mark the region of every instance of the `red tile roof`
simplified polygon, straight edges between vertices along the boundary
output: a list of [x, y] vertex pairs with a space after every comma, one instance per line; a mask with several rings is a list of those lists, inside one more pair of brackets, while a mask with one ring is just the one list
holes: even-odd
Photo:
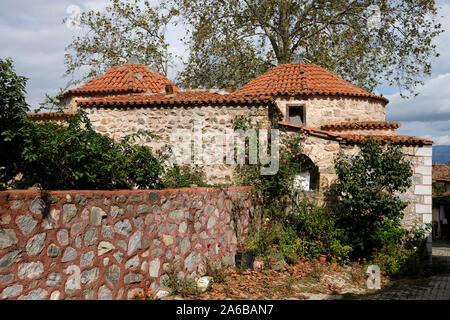
[[338, 140], [338, 141], [342, 140], [342, 139], [339, 134], [328, 131], [316, 129], [316, 128], [307, 127], [302, 125], [298, 125], [287, 122], [281, 121], [279, 121], [278, 124], [284, 126], [293, 128], [298, 129], [307, 134], [324, 138], [334, 140]]
[[113, 105], [123, 106], [128, 105], [151, 105], [155, 104], [162, 105], [187, 104], [191, 105], [196, 104], [211, 104], [234, 103], [244, 103], [248, 104], [255, 103], [272, 103], [272, 98], [267, 96], [254, 97], [236, 96], [229, 94], [224, 94], [216, 92], [212, 92], [205, 90], [189, 90], [185, 91], [176, 91], [172, 94], [161, 93], [153, 94], [141, 94], [127, 95], [112, 97], [93, 98], [87, 99], [77, 99], [79, 106], [106, 105], [104, 106]]
[[322, 125], [320, 129], [327, 130], [341, 130], [362, 129], [395, 129], [400, 128], [401, 124], [397, 122], [379, 121], [361, 121], [359, 122], [345, 122], [326, 124]]
[[399, 135], [368, 135], [346, 134], [338, 133], [324, 130], [320, 130], [299, 125], [295, 125], [290, 123], [280, 121], [279, 124], [281, 125], [299, 129], [311, 135], [333, 140], [341, 141], [341, 143], [356, 144], [361, 142], [367, 138], [371, 138], [382, 143], [390, 142], [395, 144], [404, 145], [432, 145], [433, 141], [421, 138], [411, 136]]
[[152, 70], [145, 65], [137, 64], [125, 64], [123, 65], [115, 66], [106, 71], [104, 74], [91, 80], [82, 86], [78, 88], [67, 91], [62, 95], [65, 96], [76, 94], [114, 93], [132, 93], [147, 92], [158, 93], [165, 89], [165, 85], [172, 85], [176, 91], [177, 89], [175, 84], [158, 72]]
[[432, 145], [433, 141], [417, 137], [412, 136], [400, 135], [366, 135], [344, 134], [339, 135], [348, 143], [353, 144], [358, 143], [362, 141], [367, 138], [370, 138], [376, 141], [383, 143], [391, 142], [395, 144], [406, 145]]
[[449, 166], [445, 164], [434, 164], [432, 167], [432, 180], [433, 182], [440, 181], [449, 181], [450, 183], [450, 166]]
[[52, 112], [46, 112], [42, 113], [28, 113], [27, 115], [34, 120], [66, 120], [75, 116], [77, 114], [75, 113], [70, 113]]
[[292, 96], [297, 95], [327, 95], [363, 97], [373, 98], [388, 103], [387, 99], [370, 93], [345, 80], [333, 73], [317, 65], [300, 63], [288, 63], [276, 67], [268, 71], [259, 77], [249, 82], [234, 92], [234, 94], [239, 95], [255, 96], [260, 95], [269, 95], [273, 96], [286, 95]]

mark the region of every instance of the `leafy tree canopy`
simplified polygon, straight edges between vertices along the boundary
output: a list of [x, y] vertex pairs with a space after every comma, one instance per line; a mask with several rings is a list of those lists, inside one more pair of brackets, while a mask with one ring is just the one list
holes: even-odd
[[178, 78], [178, 82], [185, 87], [236, 87], [241, 85], [275, 65], [299, 61], [320, 65], [369, 91], [382, 84], [395, 85], [407, 96], [416, 93], [415, 89], [431, 71], [431, 59], [437, 56], [433, 40], [443, 31], [437, 20], [438, 11], [434, 0], [345, 0], [171, 0], [150, 5], [148, 1], [135, 0], [131, 2], [120, 0], [111, 0], [109, 7], [103, 12], [90, 11], [82, 14], [81, 25], [86, 29], [84, 35], [75, 38], [68, 48], [66, 57], [67, 75], [82, 66], [90, 66], [89, 78], [114, 64], [128, 61], [131, 56], [136, 56], [144, 63], [165, 74], [172, 57], [167, 51], [168, 45], [164, 32], [170, 22], [179, 23], [186, 27], [186, 34], [183, 38], [190, 51], [188, 59]]
[[27, 78], [16, 74], [14, 68], [12, 61], [9, 59], [0, 59], [0, 188], [9, 180], [17, 174], [17, 160], [20, 156], [21, 150], [23, 146], [20, 137], [23, 124], [27, 119], [28, 106], [25, 100], [25, 90]]
[[160, 1], [155, 5], [151, 5], [149, 1], [135, 0], [131, 1], [117, 0], [111, 0], [105, 11], [88, 11], [81, 14], [79, 22], [83, 32], [79, 35], [74, 37], [72, 43], [67, 46], [65, 55], [66, 75], [71, 75], [78, 69], [88, 70], [81, 80], [86, 80], [99, 75], [111, 66], [136, 60], [166, 75], [168, 66], [171, 61], [171, 54], [167, 51], [168, 45], [165, 35], [166, 28], [171, 20], [178, 12], [165, 1]]

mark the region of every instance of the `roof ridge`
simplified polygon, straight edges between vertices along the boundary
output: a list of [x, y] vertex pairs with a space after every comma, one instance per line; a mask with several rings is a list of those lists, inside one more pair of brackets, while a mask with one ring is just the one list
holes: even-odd
[[80, 87], [66, 91], [62, 96], [62, 97], [74, 94], [110, 93], [123, 93], [125, 92], [138, 93], [150, 91], [156, 93], [164, 89], [167, 84], [172, 85], [176, 90], [178, 89], [175, 84], [166, 77], [160, 73], [151, 69], [147, 66], [142, 64], [128, 64], [115, 65], [110, 68], [101, 75], [92, 79]]
[[275, 96], [284, 95], [294, 96], [297, 95], [327, 95], [348, 96], [363, 97], [381, 100], [385, 103], [390, 102], [384, 97], [375, 95], [375, 94], [368, 92], [325, 68], [314, 64], [300, 63], [290, 63], [279, 65], [274, 68], [267, 71], [260, 76], [250, 81], [235, 91], [234, 94], [252, 96], [260, 94]]

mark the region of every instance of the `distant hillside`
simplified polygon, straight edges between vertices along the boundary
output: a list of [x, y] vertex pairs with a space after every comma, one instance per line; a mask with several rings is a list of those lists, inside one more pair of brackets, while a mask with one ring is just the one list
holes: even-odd
[[450, 162], [450, 145], [436, 145], [438, 146], [433, 146], [432, 161], [441, 164], [446, 164], [449, 160]]

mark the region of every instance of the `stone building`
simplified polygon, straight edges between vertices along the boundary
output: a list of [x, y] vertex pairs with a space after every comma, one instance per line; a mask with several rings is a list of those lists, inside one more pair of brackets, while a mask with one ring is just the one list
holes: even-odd
[[[178, 144], [170, 139], [176, 129], [195, 131], [195, 124], [201, 123], [202, 132], [213, 129], [223, 132], [233, 129], [233, 120], [237, 116], [246, 116], [262, 128], [269, 128], [274, 121], [291, 132], [301, 130], [306, 133], [305, 153], [317, 167], [316, 174], [308, 173], [302, 177], [309, 177], [310, 194], [320, 199], [336, 177], [334, 170], [334, 158], [341, 150], [350, 155], [358, 153], [358, 143], [368, 136], [383, 143], [390, 142], [400, 146], [406, 157], [411, 161], [414, 171], [413, 186], [402, 196], [411, 202], [405, 211], [404, 223], [407, 227], [417, 223], [431, 223], [432, 217], [432, 141], [420, 138], [396, 134], [399, 123], [385, 121], [388, 99], [367, 92], [315, 64], [291, 63], [278, 66], [234, 91], [230, 90], [193, 89], [181, 90], [167, 78], [143, 65], [129, 64], [114, 67], [80, 87], [63, 93], [61, 108], [69, 115], [81, 108], [87, 112], [95, 130], [116, 139], [141, 129], [148, 130], [162, 137], [160, 141], [143, 141], [150, 146], [157, 149], [166, 143]], [[233, 183], [234, 164], [202, 164], [208, 183]]]
[[[432, 218], [433, 222], [433, 238], [437, 240], [450, 240], [450, 234], [449, 222], [450, 218], [450, 166], [443, 164], [433, 164], [432, 173], [432, 183], [436, 185], [435, 192], [433, 196]], [[438, 184], [442, 184], [439, 189]]]

